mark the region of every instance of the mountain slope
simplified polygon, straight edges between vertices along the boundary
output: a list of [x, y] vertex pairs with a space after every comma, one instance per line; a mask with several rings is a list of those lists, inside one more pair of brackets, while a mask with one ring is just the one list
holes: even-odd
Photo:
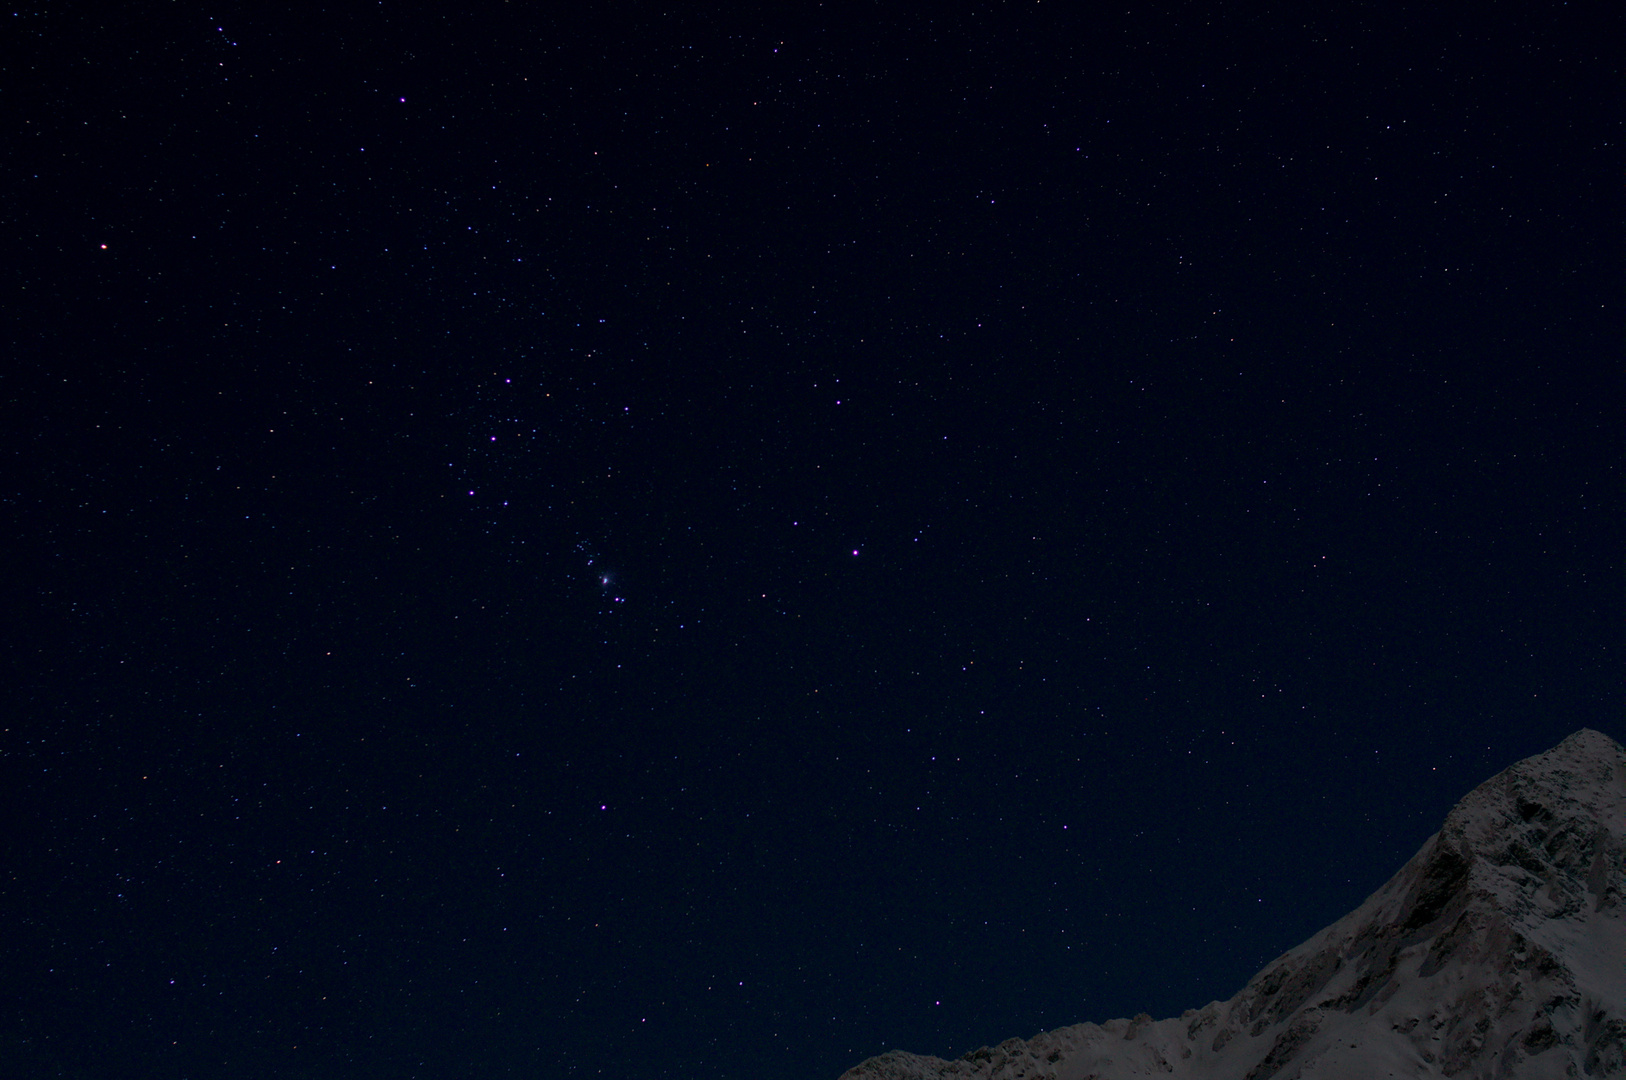
[[1626, 1075], [1626, 752], [1608, 736], [1585, 728], [1546, 753], [1521, 761], [1476, 788], [1451, 811], [1442, 827], [1394, 877], [1353, 912], [1265, 967], [1234, 998], [1158, 1022], [1146, 1017], [1081, 1024], [977, 1050], [953, 1062], [896, 1051], [863, 1062], [840, 1080], [1102, 1080], [1147, 1076], [1225, 1080], [1370, 1080], [1383, 1077], [1544, 1078]]

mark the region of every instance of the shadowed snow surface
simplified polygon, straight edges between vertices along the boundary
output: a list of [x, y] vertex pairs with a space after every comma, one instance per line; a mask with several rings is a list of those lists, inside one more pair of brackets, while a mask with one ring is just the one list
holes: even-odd
[[1544, 1078], [1626, 1075], [1626, 752], [1604, 734], [1585, 728], [1545, 753], [1520, 762], [1477, 787], [1451, 811], [1442, 827], [1398, 873], [1356, 910], [1265, 967], [1234, 997], [1172, 1019], [1139, 1018], [1076, 1025], [979, 1049], [955, 1061], [894, 1051], [858, 1064], [840, 1080], [1111, 1080], [1148, 1076], [1219, 1080], [1372, 1080], [1385, 1077]]

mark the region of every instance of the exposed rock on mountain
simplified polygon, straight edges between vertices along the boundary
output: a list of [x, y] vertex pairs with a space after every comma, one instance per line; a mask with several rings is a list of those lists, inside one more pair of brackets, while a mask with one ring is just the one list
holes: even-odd
[[1477, 1080], [1626, 1075], [1626, 749], [1599, 732], [1584, 728], [1546, 753], [1517, 763], [1465, 796], [1414, 858], [1355, 911], [1266, 966], [1235, 998], [1156, 1022], [1148, 1016], [1077, 1025], [980, 1049], [953, 1061], [895, 1051], [866, 1061], [844, 1074], [842, 1080], [1105, 1080], [1147, 1076], [1224, 1080], [1368, 1080], [1390, 1077], [1459, 1077]]

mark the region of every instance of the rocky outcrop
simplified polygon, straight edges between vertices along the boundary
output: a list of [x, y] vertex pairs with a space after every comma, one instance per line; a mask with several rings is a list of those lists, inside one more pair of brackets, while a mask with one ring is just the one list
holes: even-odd
[[841, 1080], [1107, 1080], [1151, 1075], [1194, 1080], [1367, 1080], [1390, 1077], [1454, 1077], [1483, 1080], [1626, 1076], [1626, 750], [1598, 731], [1583, 729], [1545, 753], [1518, 763], [1476, 788], [1451, 811], [1442, 827], [1398, 873], [1356, 910], [1270, 964], [1233, 998], [1169, 1020], [1141, 1017], [1068, 1027], [979, 1049], [953, 1062], [894, 1051], [851, 1068]]

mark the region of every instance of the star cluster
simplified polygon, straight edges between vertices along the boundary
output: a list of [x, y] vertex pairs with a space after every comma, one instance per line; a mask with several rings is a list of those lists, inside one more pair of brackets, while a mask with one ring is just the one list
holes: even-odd
[[1045, 1026], [1202, 1006], [1359, 901], [1415, 850], [1455, 798], [1509, 762], [1618, 714], [1616, 346], [1621, 334], [1601, 163], [1611, 159], [1609, 31], [1563, 5], [1488, 12], [1469, 26], [1366, 13], [1092, 12], [1033, 2], [979, 10], [698, 17], [679, 11], [337, 9], [306, 20], [22, 8], [8, 218], [17, 241], [0, 408], [8, 620], [0, 763], [15, 814], [0, 901], [15, 919], [2, 955], [23, 995], [0, 1012], [0, 1057], [28, 1075], [189, 1075], [826, 1077], [892, 1046], [951, 1056]]

